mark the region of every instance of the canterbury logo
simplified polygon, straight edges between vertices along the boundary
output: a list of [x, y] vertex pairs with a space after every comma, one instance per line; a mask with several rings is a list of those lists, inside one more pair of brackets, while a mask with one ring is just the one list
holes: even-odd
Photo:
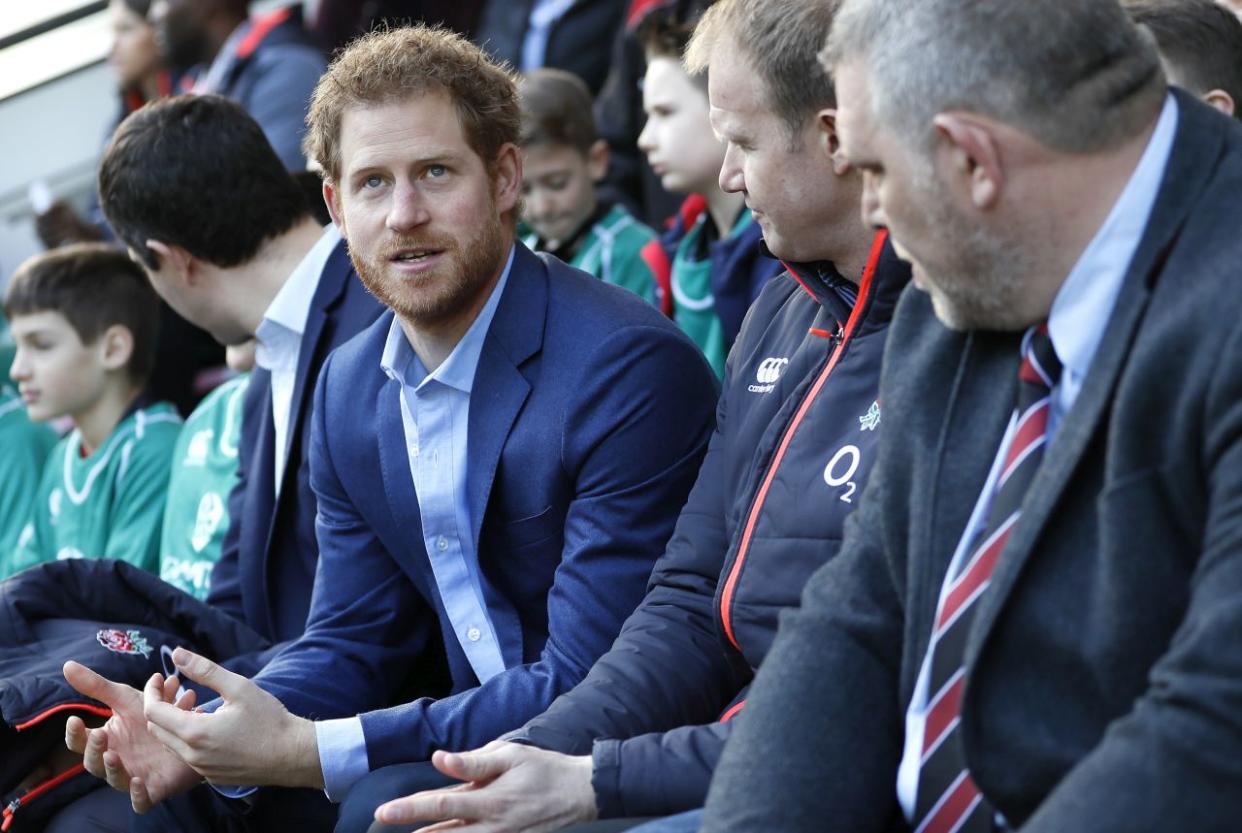
[[772, 384], [778, 381], [784, 369], [789, 363], [789, 358], [767, 358], [762, 361], [757, 369], [756, 378], [758, 383], [763, 384]]

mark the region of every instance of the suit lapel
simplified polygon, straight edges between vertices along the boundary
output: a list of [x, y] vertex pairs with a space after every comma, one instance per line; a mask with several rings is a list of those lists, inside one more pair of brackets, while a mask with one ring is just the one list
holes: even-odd
[[[987, 476], [1008, 424], [1016, 394], [1019, 339], [1015, 335], [975, 332], [968, 335], [959, 353], [960, 357], [951, 386], [951, 391], [935, 456], [934, 489], [928, 497], [929, 508], [924, 517], [925, 528], [910, 539], [910, 563], [919, 573], [912, 578], [912, 586], [921, 594], [911, 607], [914, 627], [920, 641], [916, 657], [924, 655], [932, 629], [932, 622], [945, 576]], [[906, 681], [911, 691], [916, 680], [913, 675]], [[977, 453], [962, 452], [977, 449]]]
[[420, 584], [425, 584], [426, 572], [429, 568], [426, 555], [418, 500], [410, 467], [403, 417], [400, 384], [394, 380], [387, 380], [377, 395], [377, 424], [376, 439], [383, 483], [387, 500], [395, 525], [395, 533], [405, 546], [397, 547], [393, 554], [406, 572]]
[[993, 573], [989, 591], [981, 596], [973, 636], [966, 649], [966, 663], [971, 666], [984, 639], [997, 617], [1092, 438], [1105, 429], [1108, 409], [1149, 301], [1152, 288], [1191, 208], [1211, 173], [1221, 144], [1220, 127], [1205, 119], [1198, 103], [1178, 94], [1180, 124], [1165, 176], [1147, 228], [1131, 263], [1103, 337], [1082, 386], [1082, 390], [1046, 452], [1045, 460], [1024, 503], [1022, 514]]
[[301, 429], [317, 378], [312, 378], [311, 368], [322, 349], [322, 342], [329, 338], [326, 327], [330, 313], [354, 278], [345, 243], [342, 239], [332, 251], [320, 276], [300, 343], [296, 373], [290, 408], [290, 430], [286, 435], [284, 483], [290, 482], [291, 472], [300, 462], [300, 456], [292, 453], [301, 441]]
[[[472, 533], [481, 568], [485, 564], [480, 535], [503, 450], [532, 387], [522, 372], [523, 364], [541, 349], [548, 296], [546, 269], [541, 261], [519, 244], [507, 285], [484, 343], [472, 388], [468, 429], [467, 484]], [[523, 655], [521, 622], [516, 612], [490, 584], [485, 573], [481, 571], [481, 583], [506, 667], [521, 663]]]
[[[253, 486], [248, 486], [244, 511], [247, 517], [242, 529], [250, 532], [241, 544], [241, 552], [263, 552], [264, 558], [240, 558], [239, 563], [243, 587], [265, 587], [266, 554], [270, 552], [276, 509], [274, 474], [274, 457], [275, 437], [272, 413], [272, 397], [269, 372], [257, 367], [252, 374], [251, 385], [264, 384], [258, 415], [260, 421], [247, 477], [253, 481]], [[268, 634], [276, 631], [263, 593], [261, 598], [253, 594], [243, 593], [243, 603], [248, 621], [262, 624]], [[253, 541], [260, 536], [261, 541]]]
[[469, 415], [467, 469], [468, 497], [473, 537], [477, 548], [483, 518], [486, 511], [501, 453], [516, 419], [530, 391], [530, 385], [519, 368], [541, 348], [547, 300], [547, 280], [544, 264], [522, 246], [518, 245], [508, 282], [483, 345], [472, 389]]

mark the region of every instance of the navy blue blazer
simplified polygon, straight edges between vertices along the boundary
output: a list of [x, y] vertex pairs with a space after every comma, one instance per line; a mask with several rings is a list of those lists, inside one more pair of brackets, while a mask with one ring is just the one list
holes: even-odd
[[[696, 348], [668, 319], [636, 297], [518, 244], [512, 271], [483, 346], [473, 389], [468, 431], [468, 491], [485, 599], [506, 601], [507, 606], [489, 605], [507, 670], [480, 686], [446, 615], [424, 547], [419, 509], [406, 452], [397, 381], [387, 379], [379, 364], [393, 316], [390, 312], [328, 359], [317, 388], [311, 450], [312, 483], [318, 502], [319, 566], [307, 630], [255, 678], [296, 714], [321, 718], [361, 715], [371, 768], [429, 758], [432, 750], [475, 748], [524, 723], [578, 682], [609, 645], [642, 597], [654, 560], [662, 553], [698, 470], [714, 421], [715, 379]], [[451, 694], [439, 700], [425, 696], [429, 677], [410, 678], [415, 666], [437, 655], [451, 677]], [[421, 699], [385, 709], [412, 692]]]
[[[259, 367], [253, 372], [244, 402], [242, 434], [239, 447], [239, 481], [229, 497], [230, 526], [223, 544], [221, 559], [213, 570], [209, 603], [233, 614], [272, 641], [281, 642], [295, 638], [303, 632], [310, 603], [317, 553], [314, 530], [315, 500], [311, 489], [308, 458], [310, 398], [322, 366], [329, 352], [369, 326], [384, 309], [364, 288], [353, 269], [343, 240], [329, 256], [313, 298], [301, 344], [292, 401], [281, 500], [276, 501], [274, 493], [274, 429], [272, 417], [270, 374]], [[241, 673], [252, 673], [262, 666], [258, 659], [252, 664], [229, 664]]]

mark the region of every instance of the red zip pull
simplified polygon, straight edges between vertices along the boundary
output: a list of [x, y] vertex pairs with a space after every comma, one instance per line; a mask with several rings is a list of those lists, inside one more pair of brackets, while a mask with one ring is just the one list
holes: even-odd
[[78, 764], [29, 790], [9, 803], [3, 812], [3, 820], [0, 824], [0, 833], [4, 833], [9, 830], [16, 812], [23, 804], [34, 800], [49, 791], [78, 775], [86, 771], [83, 764]]

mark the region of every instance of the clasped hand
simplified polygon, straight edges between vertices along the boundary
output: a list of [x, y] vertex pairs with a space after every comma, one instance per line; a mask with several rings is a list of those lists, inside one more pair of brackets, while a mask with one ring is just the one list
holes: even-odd
[[291, 715], [277, 699], [251, 681], [180, 647], [173, 654], [173, 661], [182, 675], [221, 694], [223, 703], [211, 712], [193, 711], [194, 693], [188, 690], [178, 701], [179, 678], [153, 674], [141, 692], [128, 685], [112, 682], [75, 662], [65, 663], [65, 677], [76, 690], [109, 706], [114, 714], [102, 727], [89, 730], [80, 718], [70, 717], [66, 725], [66, 746], [81, 755], [86, 769], [114, 788], [128, 793], [135, 812], [144, 813], [154, 805], [205, 780], [218, 784], [323, 787], [313, 722]]

